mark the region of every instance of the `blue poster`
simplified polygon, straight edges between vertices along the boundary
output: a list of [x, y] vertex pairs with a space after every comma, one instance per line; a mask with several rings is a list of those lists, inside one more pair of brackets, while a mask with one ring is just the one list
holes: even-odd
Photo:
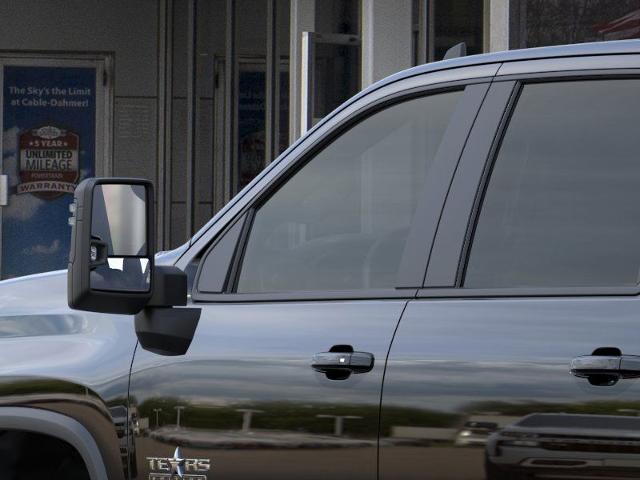
[[1, 275], [3, 279], [34, 273], [66, 268], [70, 244], [69, 205], [72, 201], [74, 188], [80, 180], [94, 175], [95, 167], [96, 68], [20, 66], [5, 66], [4, 71], [3, 94], [3, 132], [2, 173], [9, 176], [9, 204], [2, 211]]

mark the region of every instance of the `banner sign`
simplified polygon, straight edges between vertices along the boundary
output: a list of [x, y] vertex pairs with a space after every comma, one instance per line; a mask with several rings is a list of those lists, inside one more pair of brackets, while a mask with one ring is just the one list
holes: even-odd
[[53, 66], [23, 65], [5, 66], [3, 70], [2, 101], [3, 132], [2, 173], [9, 176], [9, 205], [2, 208], [2, 278], [6, 278], [67, 267], [70, 236], [70, 228], [67, 222], [74, 189], [78, 182], [84, 178], [94, 175], [96, 150], [96, 69], [91, 67], [65, 66], [65, 61], [60, 59], [60, 65]]

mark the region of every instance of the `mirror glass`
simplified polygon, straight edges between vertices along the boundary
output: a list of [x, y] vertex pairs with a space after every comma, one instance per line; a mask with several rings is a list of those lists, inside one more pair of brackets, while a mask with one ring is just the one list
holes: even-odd
[[91, 270], [90, 285], [92, 289], [143, 292], [150, 290], [150, 266], [147, 233], [147, 193], [145, 185], [117, 184], [99, 184], [94, 187], [93, 194], [91, 224]]
[[147, 256], [146, 190], [144, 185], [113, 184], [97, 184], [93, 190], [92, 221], [91, 235], [107, 245], [107, 255], [119, 257], [132, 256], [140, 257]]

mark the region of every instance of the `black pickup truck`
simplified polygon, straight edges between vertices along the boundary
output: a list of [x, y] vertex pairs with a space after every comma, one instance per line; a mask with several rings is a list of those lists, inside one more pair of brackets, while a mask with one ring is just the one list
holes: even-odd
[[181, 248], [154, 254], [153, 187], [141, 179], [87, 179], [76, 191], [69, 273], [61, 271], [0, 282], [0, 477], [7, 480], [52, 478], [81, 480], [390, 479], [476, 480], [640, 478], [640, 341], [640, 40], [504, 52], [447, 60], [410, 69], [376, 83], [345, 103], [288, 149]]

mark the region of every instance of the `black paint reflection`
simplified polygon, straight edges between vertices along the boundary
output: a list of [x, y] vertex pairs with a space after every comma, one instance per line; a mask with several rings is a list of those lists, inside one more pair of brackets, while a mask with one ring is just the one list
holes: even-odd
[[[640, 352], [640, 338], [636, 328], [640, 304], [636, 298], [602, 298], [585, 299], [429, 300], [412, 302], [405, 312], [390, 352], [384, 384], [381, 418], [380, 479], [480, 480], [640, 478], [640, 381], [623, 379], [614, 386], [592, 386], [587, 380], [573, 377], [568, 371], [571, 359], [603, 346], [614, 346], [629, 354]], [[400, 414], [407, 408], [415, 412], [410, 419]]]
[[[529, 415], [490, 437], [486, 450], [486, 471], [488, 479], [516, 478], [537, 475], [551, 475], [565, 473], [573, 478], [615, 477], [626, 478], [638, 478], [640, 474], [640, 418], [635, 417], [610, 415], [548, 414], [537, 413]], [[617, 408], [618, 412], [628, 410]]]
[[[385, 361], [376, 361], [373, 371], [334, 381], [310, 367], [314, 353], [327, 352], [333, 345], [351, 345], [354, 350], [372, 353], [376, 359], [384, 359], [405, 302], [400, 301], [314, 302], [267, 304], [202, 304], [203, 310], [194, 341], [185, 357], [161, 357], [138, 349], [131, 376], [130, 403], [138, 412], [139, 434], [135, 437], [138, 479], [161, 473], [178, 446], [184, 458], [210, 460], [209, 478], [242, 479], [268, 478], [287, 479], [376, 479], [380, 391]], [[193, 475], [205, 474], [192, 470]]]

